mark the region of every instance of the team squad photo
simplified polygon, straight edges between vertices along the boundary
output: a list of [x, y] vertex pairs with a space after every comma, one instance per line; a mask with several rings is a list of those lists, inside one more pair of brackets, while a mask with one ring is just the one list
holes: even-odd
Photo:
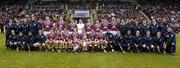
[[180, 40], [180, 0], [1, 0], [0, 3], [0, 67], [3, 68], [180, 68]]
[[29, 52], [36, 49], [39, 49], [39, 51], [46, 51], [69, 52], [73, 52], [96, 51], [111, 52], [118, 51], [122, 51], [123, 53], [128, 52], [138, 52], [136, 53], [145, 52], [154, 52], [163, 53], [165, 52], [173, 55], [175, 54], [176, 44], [176, 37], [174, 32], [170, 26], [166, 23], [162, 23], [155, 20], [156, 19], [140, 22], [136, 20], [130, 19], [126, 21], [120, 20], [113, 17], [109, 21], [106, 19], [97, 20], [93, 22], [89, 19], [84, 23], [81, 18], [77, 21], [78, 20], [73, 20], [72, 19], [70, 23], [65, 22], [63, 18], [64, 17], [59, 16], [47, 17], [41, 21], [37, 20], [38, 19], [33, 16], [27, 19], [26, 17], [11, 19], [9, 21], [5, 26], [6, 32], [6, 45], [7, 49], [16, 49], [16, 51], [23, 50], [28, 50]]

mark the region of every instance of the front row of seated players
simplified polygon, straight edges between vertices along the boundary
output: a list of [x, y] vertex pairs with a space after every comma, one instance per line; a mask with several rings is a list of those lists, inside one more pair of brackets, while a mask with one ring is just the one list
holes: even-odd
[[[165, 53], [175, 54], [176, 44], [176, 40], [175, 35], [171, 28], [167, 28], [167, 32], [165, 36], [162, 36], [161, 32], [157, 32], [157, 35], [154, 37], [152, 37], [150, 31], [146, 31], [146, 35], [144, 36], [141, 35], [140, 31], [136, 31], [135, 35], [132, 35], [130, 30], [128, 30], [126, 35], [123, 36], [119, 30], [116, 35], [112, 34], [109, 29], [108, 31], [107, 29], [107, 33], [104, 34], [103, 31], [98, 32], [98, 33], [92, 30], [91, 32], [83, 33], [78, 33], [77, 31], [73, 32], [69, 31], [50, 31], [46, 38], [41, 30], [40, 29], [38, 35], [34, 36], [33, 37], [32, 32], [29, 32], [27, 36], [23, 35], [23, 33], [19, 31], [19, 35], [16, 35], [14, 30], [12, 30], [10, 35], [7, 40], [7, 46], [10, 48], [14, 48], [18, 51], [20, 49], [26, 49], [29, 51], [30, 51], [35, 48], [37, 48], [41, 51], [42, 49], [46, 51], [50, 50], [55, 51], [61, 52], [66, 51], [73, 51], [77, 52], [82, 51], [101, 51], [107, 52], [122, 51], [123, 53], [128, 52], [138, 52], [136, 53], [145, 52], [153, 52], [164, 53], [165, 50], [167, 52]], [[163, 45], [165, 41], [166, 47], [165, 49]]]

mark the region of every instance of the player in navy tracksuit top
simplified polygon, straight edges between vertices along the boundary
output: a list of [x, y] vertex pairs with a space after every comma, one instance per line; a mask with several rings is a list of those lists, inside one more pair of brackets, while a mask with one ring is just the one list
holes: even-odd
[[33, 33], [31, 34], [35, 36], [38, 32], [38, 27], [37, 29], [38, 25], [37, 22], [34, 20], [32, 20], [29, 24], [29, 30]]
[[45, 42], [46, 38], [44, 34], [43, 35], [42, 30], [39, 30], [38, 33], [38, 35], [36, 35], [36, 39], [34, 40], [36, 40], [33, 46], [35, 47], [39, 47], [40, 51], [41, 51], [42, 48], [45, 48]]
[[139, 52], [140, 47], [142, 44], [142, 38], [140, 34], [140, 33], [139, 29], [137, 32], [136, 30], [136, 34], [133, 38], [133, 43], [132, 41], [133, 45], [132, 49], [134, 52], [138, 52], [139, 54], [140, 50]]
[[140, 31], [141, 27], [141, 26], [138, 21], [135, 21], [135, 23], [133, 27], [134, 27], [133, 35], [137, 34], [136, 33], [136, 31]]
[[26, 40], [25, 44], [26, 42], [25, 48], [27, 48], [30, 53], [30, 51], [35, 41], [35, 38], [33, 34], [32, 36], [32, 32], [29, 32], [25, 39], [26, 39]]
[[123, 45], [123, 39], [124, 39], [122, 34], [120, 32], [119, 30], [115, 36], [115, 46], [116, 44], [115, 48], [116, 50], [120, 50], [124, 53], [125, 52], [122, 47]]
[[11, 34], [9, 36], [7, 40], [7, 44], [8, 48], [16, 48], [17, 44], [17, 36], [15, 35], [15, 31], [13, 30], [11, 30]]
[[158, 27], [159, 29], [159, 25], [154, 19], [153, 22], [151, 25], [151, 35], [152, 37], [156, 37], [156, 33], [159, 31]]
[[131, 32], [132, 31], [128, 30], [126, 35], [124, 37], [124, 42], [123, 40], [124, 44], [123, 49], [126, 51], [130, 51], [131, 45], [132, 47], [133, 35], [132, 37]]
[[22, 24], [22, 31], [24, 35], [28, 35], [29, 29], [29, 24], [26, 20], [25, 18]]
[[115, 42], [115, 38], [113, 34], [111, 33], [109, 29], [108, 28], [106, 35], [105, 33], [106, 37], [107, 42], [108, 40], [107, 49], [105, 50], [114, 52], [114, 47], [113, 47]]
[[146, 31], [149, 31], [150, 30], [150, 26], [151, 25], [147, 24], [147, 21], [143, 21], [143, 23], [140, 28], [141, 34], [142, 36], [146, 36]]
[[156, 51], [158, 51], [158, 53], [163, 53], [164, 49], [163, 45], [164, 41], [164, 39], [161, 33], [162, 32], [158, 32], [156, 37], [155, 38], [154, 46], [155, 46]]
[[176, 47], [176, 36], [172, 29], [170, 28], [171, 27], [167, 28], [166, 41], [165, 40], [166, 44], [166, 52], [171, 54], [174, 55], [175, 55]]
[[143, 39], [143, 49], [147, 49], [149, 51], [153, 51], [154, 47], [153, 42], [153, 38], [150, 33], [150, 31], [147, 31], [147, 33], [145, 37]]
[[9, 20], [9, 22], [5, 24], [5, 28], [6, 32], [5, 31], [6, 35], [6, 41], [5, 45], [8, 49], [9, 48], [7, 44], [8, 42], [7, 43], [8, 38], [11, 33], [11, 30], [14, 30], [14, 25], [13, 20]]
[[18, 41], [16, 50], [18, 51], [20, 47], [21, 48], [23, 49], [25, 44], [25, 34], [24, 36], [22, 32], [19, 32], [19, 35], [17, 35], [17, 43]]

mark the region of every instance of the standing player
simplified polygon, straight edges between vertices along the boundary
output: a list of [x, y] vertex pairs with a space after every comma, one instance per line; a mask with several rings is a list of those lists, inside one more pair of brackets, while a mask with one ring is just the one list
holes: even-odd
[[100, 32], [100, 31], [102, 27], [101, 23], [99, 21], [98, 19], [94, 25], [94, 31], [96, 32]]
[[65, 30], [66, 25], [63, 19], [63, 17], [60, 17], [60, 19], [58, 23], [58, 29], [61, 33], [62, 32]]
[[91, 20], [89, 18], [87, 23], [86, 23], [84, 27], [85, 27], [85, 32], [90, 33], [92, 30], [93, 22], [89, 21]]
[[146, 22], [148, 21], [144, 20], [140, 28], [141, 28], [141, 34], [142, 36], [146, 36], [146, 32], [149, 31], [150, 31], [150, 25]]
[[111, 33], [115, 35], [117, 34], [117, 23], [115, 18], [113, 16], [111, 23], [108, 24], [108, 28], [111, 29]]
[[171, 54], [174, 55], [175, 55], [176, 47], [176, 38], [175, 34], [172, 29], [173, 28], [168, 27], [167, 29], [166, 40], [166, 52]]
[[155, 37], [157, 33], [159, 30], [158, 31], [159, 26], [156, 20], [154, 19], [152, 20], [151, 29], [151, 36], [154, 37]]
[[108, 29], [108, 22], [106, 18], [104, 21], [103, 19], [102, 25], [102, 29], [104, 34], [106, 34], [106, 33]]
[[77, 23], [77, 27], [78, 33], [82, 33], [84, 28], [84, 24], [82, 20], [83, 19], [80, 19], [78, 25]]
[[43, 23], [43, 27], [44, 33], [43, 33], [46, 37], [50, 32], [51, 28], [52, 28], [50, 19], [48, 18], [50, 17], [46, 17], [46, 20], [42, 22], [45, 22]]
[[5, 44], [7, 49], [11, 48], [9, 46], [9, 44], [8, 39], [11, 33], [11, 30], [15, 29], [14, 28], [14, 24], [12, 19], [8, 20], [10, 21], [5, 25], [5, 27], [6, 33], [5, 31], [6, 35], [6, 44]]

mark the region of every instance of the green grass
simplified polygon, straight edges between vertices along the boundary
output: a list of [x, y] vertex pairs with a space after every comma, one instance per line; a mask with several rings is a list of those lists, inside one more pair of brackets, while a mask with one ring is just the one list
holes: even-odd
[[8, 51], [4, 46], [5, 39], [3, 34], [0, 34], [0, 57], [0, 68], [180, 68], [180, 35], [177, 35], [177, 52], [175, 56], [174, 56], [167, 54], [161, 54], [163, 55], [152, 53], [142, 53], [138, 54], [134, 53], [128, 53], [122, 54], [121, 52], [111, 53], [100, 53], [102, 52], [94, 53], [77, 53], [79, 54], [71, 53], [66, 53], [48, 52], [29, 52], [31, 53], [24, 51], [17, 52], [15, 51]]

